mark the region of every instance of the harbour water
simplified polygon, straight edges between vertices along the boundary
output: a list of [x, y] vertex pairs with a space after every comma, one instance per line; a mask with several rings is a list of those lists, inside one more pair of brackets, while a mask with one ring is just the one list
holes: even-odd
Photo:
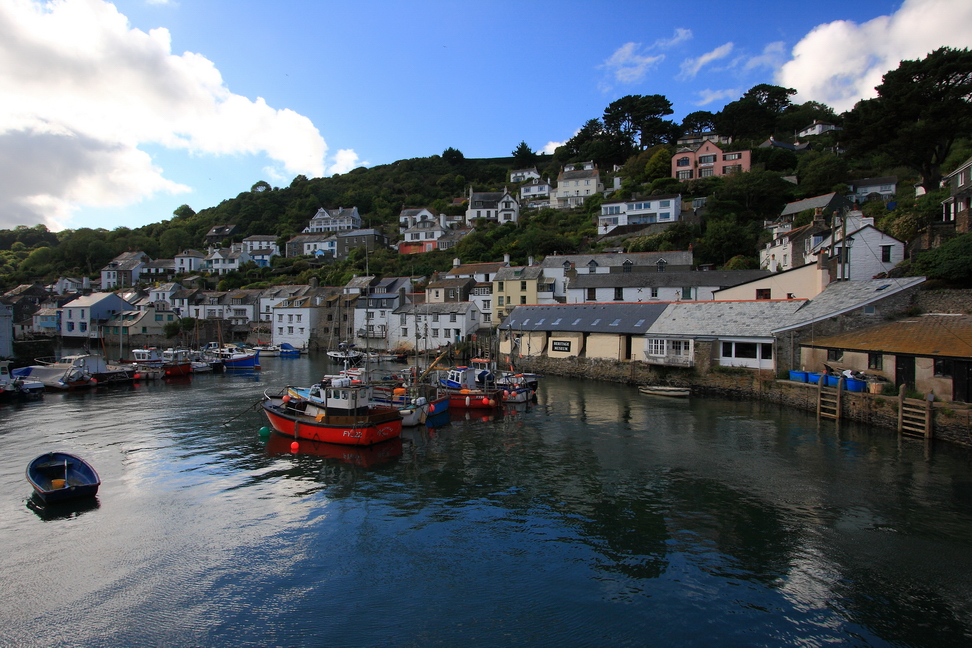
[[[445, 427], [407, 431], [401, 443], [364, 451], [310, 447], [292, 455], [287, 440], [257, 434], [266, 421], [255, 407], [265, 388], [308, 383], [335, 369], [325, 358], [265, 358], [262, 372], [199, 375], [188, 381], [46, 396], [42, 402], [0, 406], [0, 646], [781, 646], [966, 646], [972, 644], [972, 453], [959, 447], [899, 439], [887, 430], [817, 421], [808, 413], [752, 403], [693, 398], [687, 401], [642, 395], [633, 387], [547, 377], [535, 402], [489, 418], [456, 416]], [[103, 483], [96, 501], [52, 510], [35, 504], [23, 472], [30, 459], [51, 449], [80, 454], [99, 470]]]

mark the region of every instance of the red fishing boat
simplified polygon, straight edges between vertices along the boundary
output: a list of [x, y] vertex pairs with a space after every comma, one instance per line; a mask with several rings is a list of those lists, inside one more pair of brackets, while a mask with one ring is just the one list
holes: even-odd
[[346, 445], [370, 445], [401, 436], [402, 416], [396, 407], [376, 406], [372, 401], [372, 386], [365, 384], [353, 384], [351, 379], [332, 379], [328, 384], [317, 384], [313, 400], [298, 397], [298, 391], [289, 387], [282, 395], [272, 396], [266, 393], [263, 408], [273, 429], [282, 434], [292, 438]]

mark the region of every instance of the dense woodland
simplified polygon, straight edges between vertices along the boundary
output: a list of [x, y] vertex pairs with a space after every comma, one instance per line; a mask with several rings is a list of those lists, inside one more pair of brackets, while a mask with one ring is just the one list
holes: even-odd
[[[340, 285], [364, 271], [387, 276], [426, 275], [449, 268], [455, 256], [468, 263], [500, 260], [507, 253], [516, 265], [554, 253], [577, 253], [619, 246], [632, 251], [693, 249], [696, 261], [727, 269], [758, 268], [758, 248], [768, 240], [763, 222], [774, 220], [786, 203], [835, 191], [846, 192], [852, 180], [895, 175], [899, 180], [896, 201], [866, 203], [861, 209], [883, 230], [907, 243], [941, 215], [941, 202], [949, 193], [939, 187], [943, 176], [972, 156], [972, 51], [941, 48], [921, 60], [905, 61], [884, 76], [877, 98], [859, 102], [843, 115], [818, 102], [792, 103], [793, 89], [759, 84], [716, 114], [697, 110], [678, 123], [666, 118], [675, 112], [664, 95], [630, 95], [614, 101], [552, 155], [539, 155], [521, 141], [507, 158], [468, 159], [456, 148], [428, 158], [414, 158], [323, 178], [297, 177], [285, 188], [258, 181], [249, 191], [197, 212], [185, 204], [174, 210], [172, 219], [138, 228], [64, 230], [53, 234], [42, 225], [0, 231], [0, 291], [34, 281], [51, 282], [59, 276], [98, 277], [101, 268], [122, 251], [141, 250], [153, 258], [171, 258], [185, 248], [204, 249], [204, 237], [213, 225], [237, 224], [234, 242], [255, 234], [275, 234], [280, 246], [302, 230], [320, 207], [356, 206], [368, 227], [378, 228], [397, 240], [399, 211], [408, 207], [427, 207], [437, 213], [464, 213], [465, 208], [452, 203], [470, 192], [518, 187], [509, 181], [509, 170], [534, 166], [553, 181], [565, 165], [594, 159], [606, 188], [619, 176], [622, 189], [606, 198], [592, 196], [580, 210], [523, 209], [519, 224], [481, 223], [452, 250], [405, 256], [390, 250], [365, 255], [356, 249], [347, 260], [319, 266], [311, 258], [276, 258], [271, 268], [248, 267], [219, 279], [221, 289], [307, 281], [314, 275], [325, 285]], [[696, 197], [708, 198], [699, 222], [680, 222], [657, 234], [623, 240], [600, 240], [596, 225], [602, 201], [681, 192], [685, 203]], [[671, 158], [680, 135], [711, 130], [734, 138], [726, 150], [753, 150], [753, 171], [721, 178], [706, 178], [683, 183], [671, 178]], [[972, 286], [972, 234], [965, 233], [904, 263], [902, 274], [923, 274], [953, 286]], [[809, 151], [758, 147], [772, 135], [777, 141], [794, 143], [797, 132], [819, 119], [843, 128], [809, 139]], [[800, 215], [797, 225], [810, 221], [810, 213]], [[916, 199], [916, 185], [927, 191]]]

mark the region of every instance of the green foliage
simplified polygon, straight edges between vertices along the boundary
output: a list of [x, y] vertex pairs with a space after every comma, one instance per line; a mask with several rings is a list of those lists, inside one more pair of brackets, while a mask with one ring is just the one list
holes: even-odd
[[923, 186], [930, 191], [937, 189], [941, 178], [941, 166], [947, 160], [955, 140], [972, 135], [972, 51], [942, 47], [929, 54], [922, 60], [907, 60], [900, 63], [898, 68], [885, 74], [881, 85], [877, 86], [878, 98], [860, 101], [846, 116], [844, 136], [849, 154], [856, 156], [875, 152], [884, 153], [891, 159], [920, 172]]
[[512, 151], [513, 161], [513, 165], [515, 169], [522, 169], [532, 167], [536, 162], [537, 158], [537, 154], [527, 145], [525, 141], [521, 141], [517, 147]]
[[922, 252], [912, 265], [910, 274], [917, 276], [925, 275], [930, 279], [938, 279], [946, 282], [953, 287], [972, 288], [972, 232], [958, 236], [938, 248]]
[[179, 321], [166, 322], [163, 328], [163, 333], [166, 338], [172, 338], [177, 336], [181, 333], [182, 329], [181, 322]]

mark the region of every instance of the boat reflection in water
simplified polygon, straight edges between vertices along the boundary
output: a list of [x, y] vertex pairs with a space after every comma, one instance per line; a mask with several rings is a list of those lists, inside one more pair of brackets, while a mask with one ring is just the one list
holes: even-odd
[[97, 497], [91, 497], [50, 503], [46, 502], [35, 492], [26, 500], [26, 506], [45, 522], [79, 517], [85, 513], [100, 508], [100, 503]]
[[[353, 446], [320, 442], [306, 439], [296, 440], [273, 431], [268, 440], [266, 446], [266, 453], [272, 456], [288, 454], [314, 455], [367, 468], [389, 463], [393, 461], [402, 455], [402, 439], [398, 437], [368, 446]], [[296, 449], [291, 445], [297, 443]]]

